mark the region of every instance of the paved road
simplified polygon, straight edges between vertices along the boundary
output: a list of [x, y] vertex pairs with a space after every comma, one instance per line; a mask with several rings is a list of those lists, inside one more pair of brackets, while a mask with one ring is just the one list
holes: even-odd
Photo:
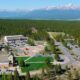
[[54, 39], [55, 44], [58, 45], [56, 44], [60, 45], [58, 46], [60, 50], [64, 53], [65, 56], [69, 58], [70, 62], [70, 65], [73, 65], [75, 68], [75, 65], [78, 65], [78, 63], [72, 56], [69, 50], [65, 47], [63, 45], [61, 42], [57, 42], [53, 37], [52, 35], [49, 36], [53, 39]]
[[[71, 47], [72, 47], [72, 52], [79, 57], [78, 58], [80, 58], [80, 48], [79, 47], [76, 48], [75, 45], [70, 44]], [[78, 45], [77, 45], [78, 46]]]
[[58, 44], [59, 44], [58, 48], [63, 52], [65, 56], [69, 58], [70, 62], [70, 64], [74, 66], [76, 63], [77, 65], [77, 62], [71, 55], [70, 51], [65, 47], [63, 45], [60, 41]]

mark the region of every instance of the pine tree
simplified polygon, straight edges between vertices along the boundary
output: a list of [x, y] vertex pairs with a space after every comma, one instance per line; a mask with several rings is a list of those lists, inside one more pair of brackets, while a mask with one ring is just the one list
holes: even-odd
[[72, 74], [69, 70], [68, 73], [67, 79], [69, 80], [73, 80]]
[[2, 80], [6, 80], [6, 74], [4, 72], [2, 75]]
[[7, 80], [14, 80], [12, 78], [12, 74], [8, 74], [7, 76]]
[[14, 71], [14, 80], [19, 80], [19, 75], [17, 69]]
[[29, 70], [26, 74], [25, 79], [26, 80], [30, 80], [30, 75]]

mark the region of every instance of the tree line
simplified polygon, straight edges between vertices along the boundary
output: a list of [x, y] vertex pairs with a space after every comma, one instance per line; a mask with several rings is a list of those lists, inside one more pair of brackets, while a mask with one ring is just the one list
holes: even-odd
[[[51, 20], [6, 20], [2, 19], [4, 20], [0, 20], [0, 36], [9, 35], [13, 35], [17, 34], [15, 35], [22, 34], [27, 36], [31, 36], [32, 38], [41, 39], [45, 39], [46, 35], [47, 35], [46, 32], [47, 31], [63, 32], [64, 32], [74, 36], [75, 38], [79, 38], [80, 39], [79, 35], [80, 37], [80, 21], [65, 21]], [[38, 31], [38, 33], [32, 33], [32, 29], [33, 27], [37, 29]]]

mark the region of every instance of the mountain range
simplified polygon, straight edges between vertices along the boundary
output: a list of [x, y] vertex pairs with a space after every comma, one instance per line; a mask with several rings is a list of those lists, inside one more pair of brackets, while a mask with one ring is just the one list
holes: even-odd
[[58, 19], [63, 20], [70, 20], [68, 19], [75, 20], [79, 20], [80, 18], [80, 7], [79, 6], [75, 6], [70, 5], [66, 6], [54, 7], [56, 6], [52, 7], [50, 7], [39, 9], [28, 11], [4, 11], [6, 10], [0, 11], [0, 18], [3, 19], [35, 19], [42, 20], [40, 19], [45, 20], [60, 20]]

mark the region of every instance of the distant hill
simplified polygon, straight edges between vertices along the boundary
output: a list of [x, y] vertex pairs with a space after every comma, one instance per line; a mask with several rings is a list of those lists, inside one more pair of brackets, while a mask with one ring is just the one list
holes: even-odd
[[28, 13], [21, 11], [0, 11], [0, 18], [3, 19], [15, 19], [20, 18], [24, 18], [24, 14], [25, 15]]
[[29, 12], [25, 15], [24, 16], [25, 18], [34, 19], [52, 19], [50, 20], [57, 19], [80, 19], [80, 10], [62, 10], [54, 9], [52, 10], [36, 10]]
[[48, 10], [44, 9], [40, 9], [38, 10], [34, 10], [26, 12], [27, 11], [0, 11], [0, 18], [5, 19], [37, 19], [41, 20], [39, 19], [50, 20], [48, 19], [52, 20], [56, 20], [58, 19], [69, 20], [67, 19], [75, 20], [73, 19], [79, 20], [80, 18], [80, 9], [50, 9]]

